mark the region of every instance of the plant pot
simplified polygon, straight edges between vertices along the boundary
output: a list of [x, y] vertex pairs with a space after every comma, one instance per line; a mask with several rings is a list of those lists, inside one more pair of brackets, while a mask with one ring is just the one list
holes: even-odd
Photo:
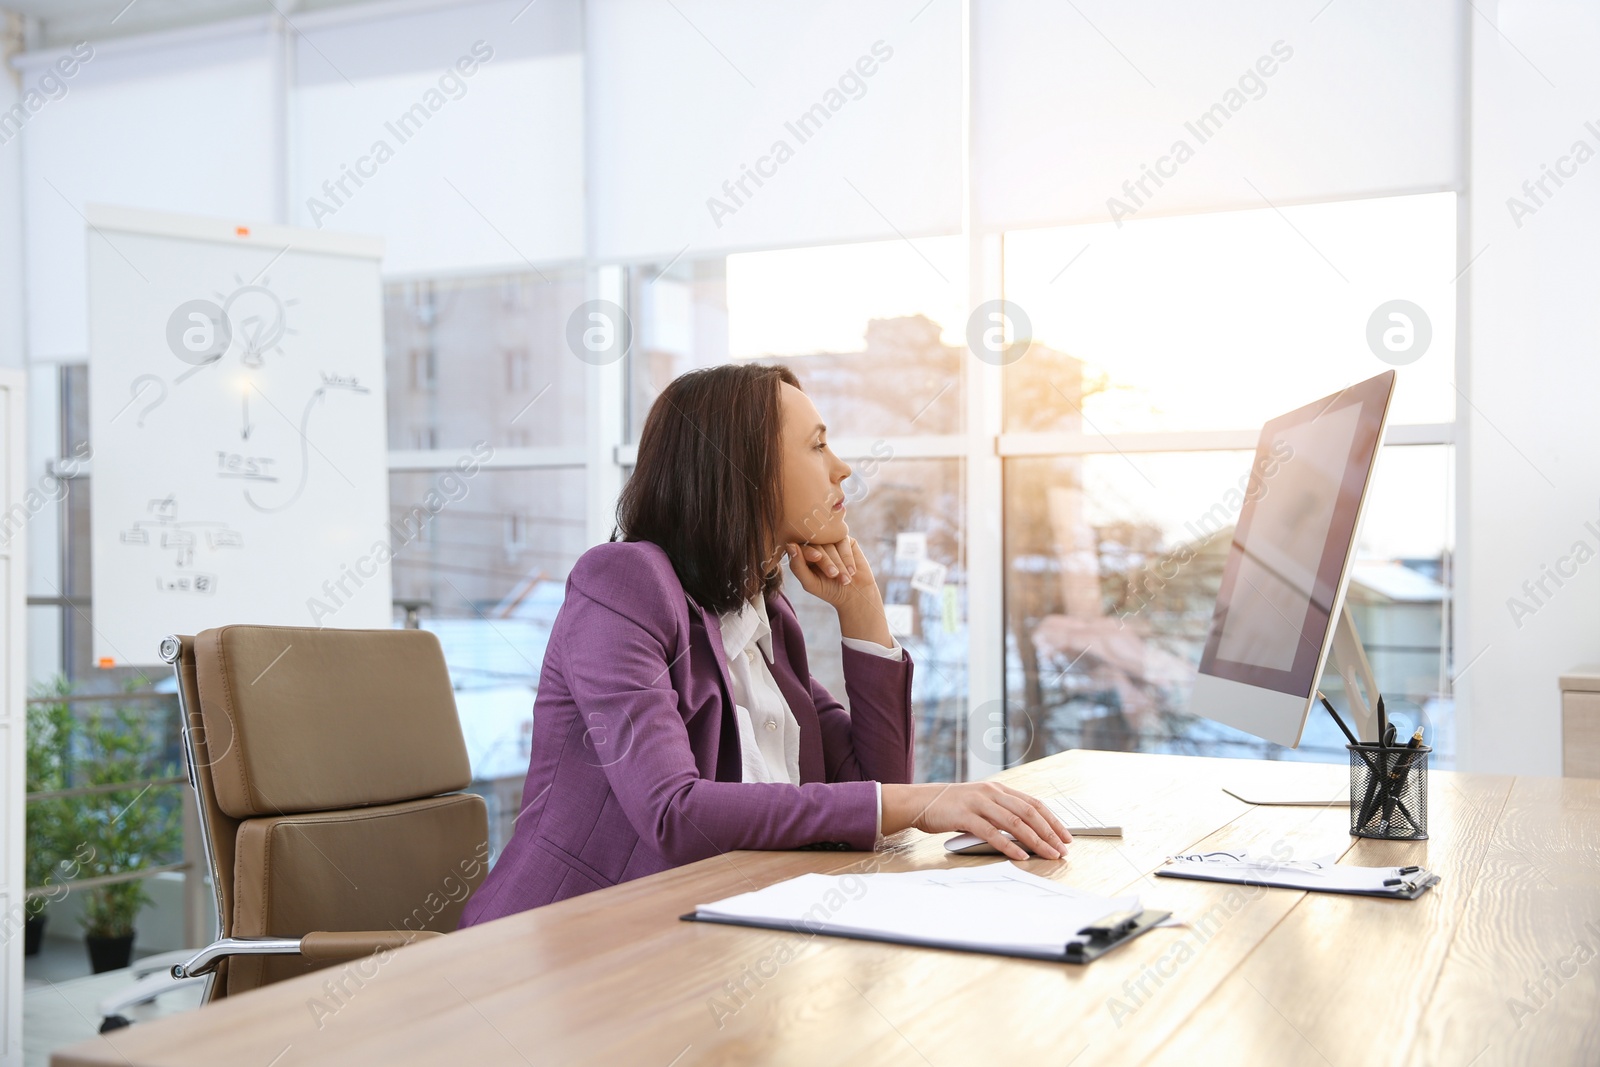
[[25, 924], [25, 956], [37, 956], [40, 951], [48, 916], [41, 914], [26, 917]]
[[129, 966], [131, 962], [131, 953], [135, 935], [131, 933], [121, 936], [107, 936], [86, 935], [85, 940], [93, 973], [97, 974]]

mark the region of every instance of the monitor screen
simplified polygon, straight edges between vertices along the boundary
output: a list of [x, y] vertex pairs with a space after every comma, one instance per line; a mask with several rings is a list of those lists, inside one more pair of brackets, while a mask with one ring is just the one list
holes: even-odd
[[1264, 427], [1220, 587], [1212, 625], [1200, 666], [1200, 672], [1295, 696], [1309, 696], [1314, 686], [1343, 571], [1350, 553], [1365, 483], [1375, 457], [1394, 374], [1388, 372], [1273, 420]]

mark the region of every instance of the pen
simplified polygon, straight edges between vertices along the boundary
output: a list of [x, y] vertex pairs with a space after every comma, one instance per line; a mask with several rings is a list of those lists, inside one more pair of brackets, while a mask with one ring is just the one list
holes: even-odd
[[1387, 746], [1388, 742], [1387, 734], [1389, 725], [1387, 718], [1382, 693], [1377, 695], [1376, 708], [1379, 744]]
[[1420, 823], [1407, 807], [1403, 799], [1397, 796], [1394, 802], [1400, 813], [1412, 827], [1416, 828], [1420, 827]]
[[[1405, 748], [1414, 752], [1422, 743], [1424, 736], [1423, 728], [1419, 725]], [[1416, 761], [1418, 757], [1414, 754], [1406, 758], [1400, 769], [1401, 782], [1403, 786], [1405, 776]]]
[[1366, 792], [1363, 801], [1358, 818], [1358, 828], [1364, 829], [1371, 820], [1378, 796], [1381, 779], [1378, 773], [1374, 770]]
[[1379, 755], [1381, 770], [1379, 783], [1381, 796], [1381, 811], [1380, 832], [1387, 833], [1394, 809], [1397, 793], [1398, 762], [1400, 758], [1396, 743], [1396, 730], [1393, 723], [1388, 723], [1384, 726], [1382, 740], [1383, 750]]
[[1389, 772], [1390, 783], [1388, 787], [1389, 797], [1384, 822], [1387, 823], [1396, 805], [1399, 806], [1406, 819], [1414, 824], [1414, 820], [1409, 810], [1405, 807], [1401, 798], [1405, 788], [1411, 767], [1419, 757], [1415, 752], [1422, 742], [1424, 735], [1423, 728], [1419, 725], [1403, 751], [1408, 755], [1395, 756], [1395, 768]]
[[1358, 745], [1358, 740], [1346, 725], [1326, 696], [1318, 690], [1317, 697], [1352, 745]]
[[[1411, 767], [1415, 763], [1417, 756], [1413, 754], [1405, 757], [1396, 757], [1394, 769], [1387, 775], [1391, 779], [1400, 779], [1396, 789], [1403, 788], [1405, 780]], [[1423, 728], [1419, 726], [1405, 747], [1405, 752], [1412, 753], [1420, 746], [1424, 736]]]
[[1370, 776], [1358, 817], [1357, 824], [1358, 829], [1364, 829], [1371, 819], [1378, 797], [1383, 778], [1380, 761], [1382, 752], [1358, 749], [1363, 760], [1367, 763]]

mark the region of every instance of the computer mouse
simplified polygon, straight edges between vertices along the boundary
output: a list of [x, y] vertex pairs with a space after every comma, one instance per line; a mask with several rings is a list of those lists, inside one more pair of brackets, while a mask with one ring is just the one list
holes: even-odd
[[[1080, 803], [1069, 798], [1049, 798], [1045, 802], [1067, 827], [1073, 837], [1123, 837], [1122, 827], [1101, 818]], [[985, 839], [971, 833], [960, 833], [945, 841], [945, 848], [949, 853], [967, 855], [993, 855], [1002, 853]], [[1008, 839], [1017, 840], [1010, 833], [1002, 831]]]
[[[949, 853], [967, 855], [992, 855], [1001, 854], [996, 847], [983, 838], [971, 833], [960, 833], [945, 842], [945, 848]], [[1015, 840], [1012, 834], [1006, 833], [1008, 839]], [[1024, 845], [1025, 850], [1031, 851]]]

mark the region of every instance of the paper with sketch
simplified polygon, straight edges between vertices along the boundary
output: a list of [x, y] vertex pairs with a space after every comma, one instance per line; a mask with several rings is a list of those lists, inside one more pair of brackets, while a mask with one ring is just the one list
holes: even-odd
[[926, 532], [899, 532], [896, 536], [896, 550], [895, 557], [897, 562], [917, 562], [927, 558], [927, 537]]
[[910, 584], [913, 588], [936, 596], [940, 594], [945, 583], [948, 568], [943, 564], [931, 559], [925, 559], [918, 562]]
[[915, 623], [914, 607], [910, 605], [898, 604], [885, 604], [884, 608], [885, 618], [891, 632], [896, 638], [909, 637], [913, 634]]
[[1111, 913], [1140, 908], [1137, 896], [1111, 898], [1084, 892], [1027, 872], [1006, 860], [984, 865], [908, 872], [833, 875], [807, 874], [696, 908], [697, 918], [765, 925], [789, 925], [819, 933], [863, 936], [905, 943], [967, 948], [1060, 960], [1068, 943], [1086, 940], [1078, 931]]

